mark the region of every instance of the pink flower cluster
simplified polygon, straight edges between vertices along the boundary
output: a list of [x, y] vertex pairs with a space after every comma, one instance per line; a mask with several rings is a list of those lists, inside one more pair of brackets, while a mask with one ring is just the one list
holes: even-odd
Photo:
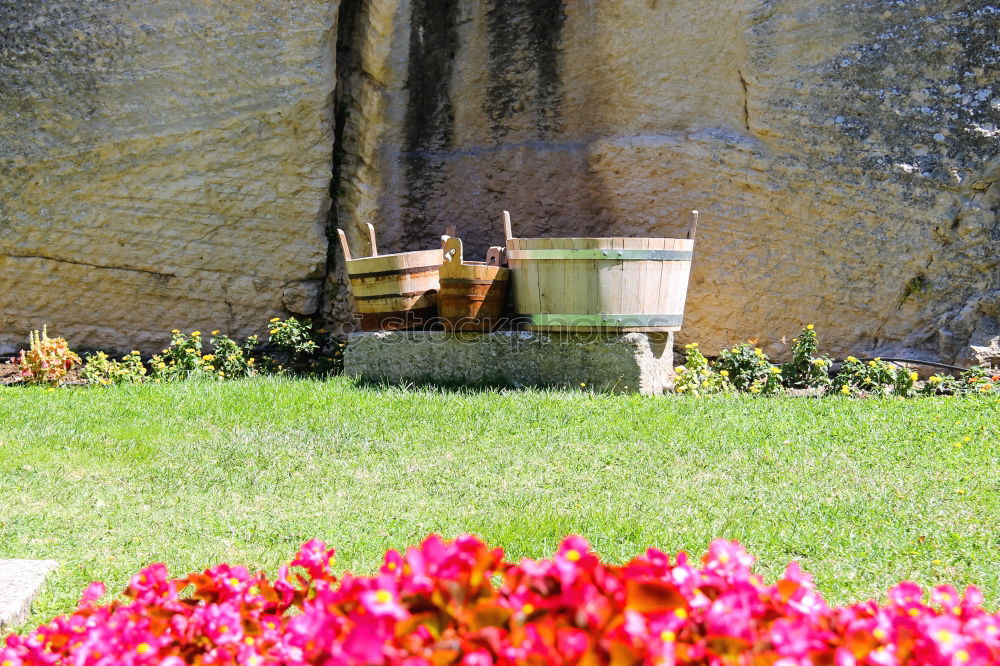
[[371, 664], [418, 666], [512, 664], [650, 665], [693, 664], [719, 666], [897, 666], [909, 665], [978, 666], [1000, 663], [1000, 614], [983, 611], [981, 592], [970, 586], [963, 596], [947, 585], [934, 590], [927, 601], [918, 585], [903, 582], [890, 590], [885, 606], [872, 601], [845, 607], [829, 607], [795, 562], [773, 586], [751, 572], [753, 559], [737, 542], [715, 541], [697, 566], [682, 552], [674, 558], [654, 549], [622, 566], [605, 565], [581, 537], [566, 538], [553, 559], [510, 563], [476, 537], [464, 536], [450, 542], [431, 535], [418, 547], [388, 552], [377, 576], [332, 575], [334, 552], [319, 541], [306, 542], [295, 560], [272, 583], [265, 575], [226, 565], [172, 580], [163, 565], [152, 565], [135, 576], [125, 592], [128, 602], [96, 603], [106, 590], [99, 582], [88, 587], [77, 610], [23, 636], [10, 635], [0, 653], [0, 666], [244, 664], [252, 665]]

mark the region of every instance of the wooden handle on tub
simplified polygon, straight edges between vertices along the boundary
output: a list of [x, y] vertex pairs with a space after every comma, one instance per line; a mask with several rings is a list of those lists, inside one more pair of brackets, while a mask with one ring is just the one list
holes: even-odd
[[339, 237], [340, 243], [344, 256], [345, 260], [349, 261], [353, 260], [351, 254], [345, 233], [342, 229], [338, 228], [337, 231]]

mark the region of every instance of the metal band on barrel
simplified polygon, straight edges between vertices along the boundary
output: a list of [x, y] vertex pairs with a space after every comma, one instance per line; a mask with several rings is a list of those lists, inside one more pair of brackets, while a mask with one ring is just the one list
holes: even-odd
[[612, 314], [608, 315], [578, 314], [533, 314], [527, 315], [530, 319], [530, 324], [537, 326], [594, 327], [681, 327], [684, 315], [646, 314]]
[[658, 261], [691, 261], [694, 251], [686, 250], [642, 250], [620, 249], [508, 249], [508, 260], [635, 260]]

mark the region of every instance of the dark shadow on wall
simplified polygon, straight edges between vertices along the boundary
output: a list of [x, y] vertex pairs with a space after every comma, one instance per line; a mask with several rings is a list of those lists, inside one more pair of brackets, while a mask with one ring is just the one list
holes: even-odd
[[560, 49], [563, 28], [566, 20], [564, 0], [493, 0], [491, 8], [487, 11], [486, 18], [489, 40], [490, 71], [484, 110], [491, 122], [492, 138], [499, 146], [509, 132], [516, 117], [521, 114], [528, 114], [527, 123], [535, 129], [537, 139], [546, 139], [559, 130], [559, 113], [561, 104]]
[[413, 0], [411, 7], [409, 58], [407, 77], [408, 101], [404, 122], [404, 143], [403, 166], [408, 187], [405, 199], [406, 219], [403, 225], [402, 246], [407, 247], [425, 247], [429, 239], [444, 230], [431, 228], [432, 220], [427, 213], [427, 203], [440, 196], [447, 150], [452, 147], [454, 131], [454, 111], [450, 96], [450, 86], [458, 44], [458, 24], [459, 0]]

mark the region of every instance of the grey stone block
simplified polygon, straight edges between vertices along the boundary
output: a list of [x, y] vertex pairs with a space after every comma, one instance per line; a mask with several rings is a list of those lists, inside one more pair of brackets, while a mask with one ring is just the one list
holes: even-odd
[[659, 394], [673, 385], [673, 335], [669, 333], [646, 334], [568, 333], [539, 333], [520, 331], [503, 331], [492, 333], [393, 332], [357, 333], [350, 336], [344, 354], [344, 373], [369, 382], [399, 384], [427, 384], [449, 386], [492, 386], [569, 388], [584, 385], [592, 390], [623, 393]]
[[32, 602], [41, 588], [48, 573], [57, 566], [57, 562], [50, 560], [0, 560], [0, 630], [9, 630], [13, 629], [26, 621]]

